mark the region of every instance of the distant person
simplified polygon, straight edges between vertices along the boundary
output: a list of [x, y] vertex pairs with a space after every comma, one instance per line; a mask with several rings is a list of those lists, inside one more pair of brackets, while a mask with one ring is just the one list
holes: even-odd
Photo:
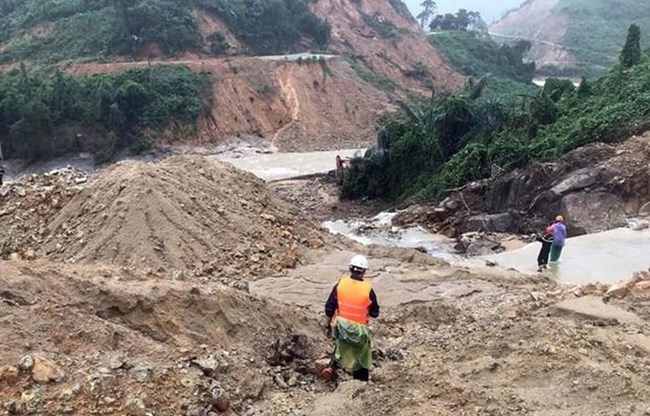
[[550, 254], [550, 262], [554, 263], [559, 261], [565, 242], [567, 234], [567, 229], [564, 223], [564, 219], [562, 215], [558, 215], [555, 220], [555, 222], [552, 226], [553, 241]]
[[553, 228], [550, 224], [549, 226], [545, 228], [544, 232], [537, 237], [537, 241], [541, 242], [542, 246], [538, 255], [537, 261], [538, 265], [538, 272], [542, 272], [544, 270], [548, 267], [549, 257], [553, 243]]
[[336, 369], [341, 368], [351, 371], [354, 379], [364, 381], [369, 381], [369, 373], [372, 367], [372, 334], [368, 327], [369, 318], [377, 318], [379, 314], [379, 305], [374, 291], [370, 283], [362, 280], [369, 266], [368, 261], [364, 256], [357, 255], [353, 257], [349, 265], [350, 275], [342, 277], [331, 292], [325, 306], [326, 322], [326, 329], [335, 340], [335, 350], [329, 365], [320, 375], [329, 380], [336, 378]]

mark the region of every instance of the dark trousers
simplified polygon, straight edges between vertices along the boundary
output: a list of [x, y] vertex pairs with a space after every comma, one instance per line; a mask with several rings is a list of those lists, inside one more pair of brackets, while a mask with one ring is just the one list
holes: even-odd
[[[353, 371], [352, 376], [353, 374], [353, 379], [363, 381], [369, 381], [369, 370], [364, 368], [355, 371]], [[339, 367], [339, 366], [334, 357], [333, 353], [330, 362], [330, 368], [331, 368], [336, 371]]]
[[542, 247], [541, 248], [537, 259], [538, 265], [538, 266], [547, 265], [548, 263], [552, 244], [550, 243], [542, 243]]

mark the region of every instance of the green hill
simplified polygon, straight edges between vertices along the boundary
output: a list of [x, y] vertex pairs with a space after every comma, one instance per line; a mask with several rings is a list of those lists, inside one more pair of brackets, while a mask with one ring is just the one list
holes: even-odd
[[205, 11], [215, 13], [243, 46], [241, 53], [258, 54], [276, 54], [296, 51], [298, 45], [310, 44], [315, 48], [324, 48], [329, 41], [330, 31], [329, 25], [309, 11], [305, 0], [273, 0], [261, 2], [253, 0], [1, 0], [0, 5], [0, 62], [28, 59], [43, 62], [54, 62], [66, 59], [85, 58], [97, 59], [114, 55], [136, 55], [144, 53], [154, 44], [168, 55], [189, 51], [211, 54], [223, 53], [226, 49], [224, 34], [217, 30], [210, 33], [200, 33], [196, 14]]
[[617, 63], [618, 55], [625, 39], [627, 29], [632, 22], [638, 24], [644, 34], [644, 43], [650, 41], [650, 2], [634, 0], [528, 0], [490, 27], [490, 31], [496, 39], [511, 41], [514, 37], [531, 41], [532, 47], [530, 57], [538, 63], [538, 69], [546, 69], [546, 72], [557, 72], [558, 68], [568, 74], [583, 75], [602, 74]]

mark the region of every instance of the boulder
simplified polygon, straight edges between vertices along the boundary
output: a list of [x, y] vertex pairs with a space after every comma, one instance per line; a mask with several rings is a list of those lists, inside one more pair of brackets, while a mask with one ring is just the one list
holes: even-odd
[[560, 210], [569, 221], [568, 228], [569, 234], [573, 236], [604, 231], [608, 228], [608, 224], [612, 224], [622, 221], [626, 216], [624, 209], [625, 203], [616, 196], [606, 192], [579, 192], [567, 195], [562, 198]]
[[560, 196], [587, 188], [597, 183], [600, 170], [596, 168], [585, 168], [574, 171], [562, 178], [558, 184], [551, 188], [551, 192], [556, 195]]
[[625, 297], [629, 292], [630, 288], [628, 282], [620, 282], [611, 286], [606, 292], [604, 296], [606, 298], [616, 298], [621, 299]]
[[494, 241], [487, 239], [483, 239], [470, 243], [465, 254], [469, 257], [489, 255], [504, 251], [504, 249], [498, 241]]
[[494, 232], [512, 232], [516, 227], [517, 218], [514, 214], [507, 212], [504, 213], [476, 215], [468, 218], [463, 225], [463, 232], [479, 231]]

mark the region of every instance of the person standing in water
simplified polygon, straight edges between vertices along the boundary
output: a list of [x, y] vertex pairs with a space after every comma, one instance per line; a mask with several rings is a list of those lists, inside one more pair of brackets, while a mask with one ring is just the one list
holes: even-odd
[[549, 256], [553, 242], [553, 228], [549, 225], [542, 234], [537, 237], [537, 241], [541, 242], [542, 244], [537, 260], [538, 264], [538, 272], [541, 272], [548, 267]]
[[550, 256], [550, 262], [554, 263], [559, 261], [565, 242], [567, 234], [567, 229], [564, 223], [564, 219], [562, 215], [558, 215], [555, 220], [555, 222], [552, 226], [553, 242], [551, 247]]

